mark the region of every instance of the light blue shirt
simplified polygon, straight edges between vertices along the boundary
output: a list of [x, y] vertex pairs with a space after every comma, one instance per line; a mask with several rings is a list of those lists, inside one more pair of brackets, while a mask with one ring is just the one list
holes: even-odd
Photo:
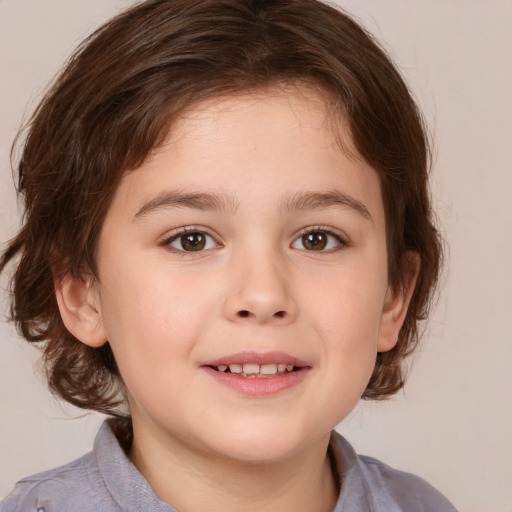
[[[128, 459], [109, 426], [105, 421], [96, 437], [93, 451], [66, 465], [20, 480], [12, 492], [0, 505], [0, 512], [177, 512], [174, 508], [157, 497], [145, 479]], [[357, 455], [348, 442], [337, 433], [333, 431], [329, 447], [340, 482], [340, 497], [333, 512], [456, 512], [455, 508], [436, 490], [422, 479], [409, 473], [395, 470], [375, 459]]]

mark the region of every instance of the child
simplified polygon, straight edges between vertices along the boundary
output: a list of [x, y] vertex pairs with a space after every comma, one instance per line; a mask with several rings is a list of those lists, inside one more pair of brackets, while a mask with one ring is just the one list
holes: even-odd
[[149, 0], [114, 18], [85, 41], [33, 114], [19, 166], [19, 188], [25, 200], [25, 224], [3, 253], [0, 270], [16, 258], [12, 287], [12, 316], [27, 341], [44, 343], [44, 362], [50, 387], [56, 395], [81, 408], [104, 412], [111, 417], [98, 432], [93, 451], [73, 463], [22, 480], [0, 506], [0, 511], [312, 511], [454, 511], [449, 502], [423, 480], [359, 455], [333, 429], [362, 398], [382, 399], [398, 391], [405, 384], [401, 364], [418, 341], [417, 322], [426, 317], [439, 269], [441, 250], [427, 191], [428, 145], [418, 110], [398, 72], [375, 42], [347, 15], [315, 0]]

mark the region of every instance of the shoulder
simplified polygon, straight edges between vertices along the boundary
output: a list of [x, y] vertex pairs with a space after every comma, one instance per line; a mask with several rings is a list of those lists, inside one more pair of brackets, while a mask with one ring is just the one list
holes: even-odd
[[442, 494], [425, 480], [411, 473], [395, 469], [374, 458], [363, 456], [358, 456], [358, 460], [361, 471], [365, 476], [368, 484], [377, 501], [383, 499], [387, 499], [408, 512], [416, 511], [421, 512], [456, 512], [455, 508]]
[[342, 510], [350, 512], [363, 509], [378, 512], [457, 512], [453, 505], [438, 491], [423, 479], [413, 474], [395, 469], [372, 457], [357, 455], [349, 443], [335, 432], [331, 440], [331, 445], [340, 476], [342, 489], [339, 505], [335, 512]]
[[39, 511], [49, 512], [67, 510], [79, 511], [100, 510], [118, 510], [107, 505], [111, 499], [102, 479], [93, 453], [90, 453], [68, 464], [24, 478], [18, 482], [13, 490], [0, 504], [0, 512], [35, 512]]

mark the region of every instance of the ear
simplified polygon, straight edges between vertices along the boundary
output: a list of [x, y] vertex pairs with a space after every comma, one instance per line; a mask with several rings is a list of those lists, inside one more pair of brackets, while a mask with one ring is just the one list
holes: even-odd
[[92, 276], [82, 276], [76, 277], [68, 273], [61, 277], [55, 279], [55, 287], [56, 297], [61, 317], [65, 326], [71, 334], [85, 344], [96, 348], [101, 346], [108, 340], [102, 323], [99, 305], [99, 295], [94, 283]]
[[385, 352], [391, 350], [397, 343], [400, 330], [405, 320], [409, 304], [415, 288], [418, 277], [420, 266], [420, 257], [418, 253], [410, 251], [404, 257], [404, 264], [405, 268], [404, 273], [403, 287], [397, 290], [393, 290], [389, 285], [386, 295], [379, 330], [379, 334], [377, 348], [378, 352]]

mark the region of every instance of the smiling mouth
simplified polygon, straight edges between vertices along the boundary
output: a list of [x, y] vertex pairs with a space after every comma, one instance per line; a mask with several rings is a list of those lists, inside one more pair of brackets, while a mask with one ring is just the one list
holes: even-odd
[[223, 373], [231, 374], [242, 377], [255, 378], [270, 378], [291, 373], [300, 369], [301, 368], [292, 364], [280, 363], [257, 364], [253, 363], [231, 363], [233, 364], [226, 365], [222, 364], [217, 366], [209, 366], [214, 370]]

